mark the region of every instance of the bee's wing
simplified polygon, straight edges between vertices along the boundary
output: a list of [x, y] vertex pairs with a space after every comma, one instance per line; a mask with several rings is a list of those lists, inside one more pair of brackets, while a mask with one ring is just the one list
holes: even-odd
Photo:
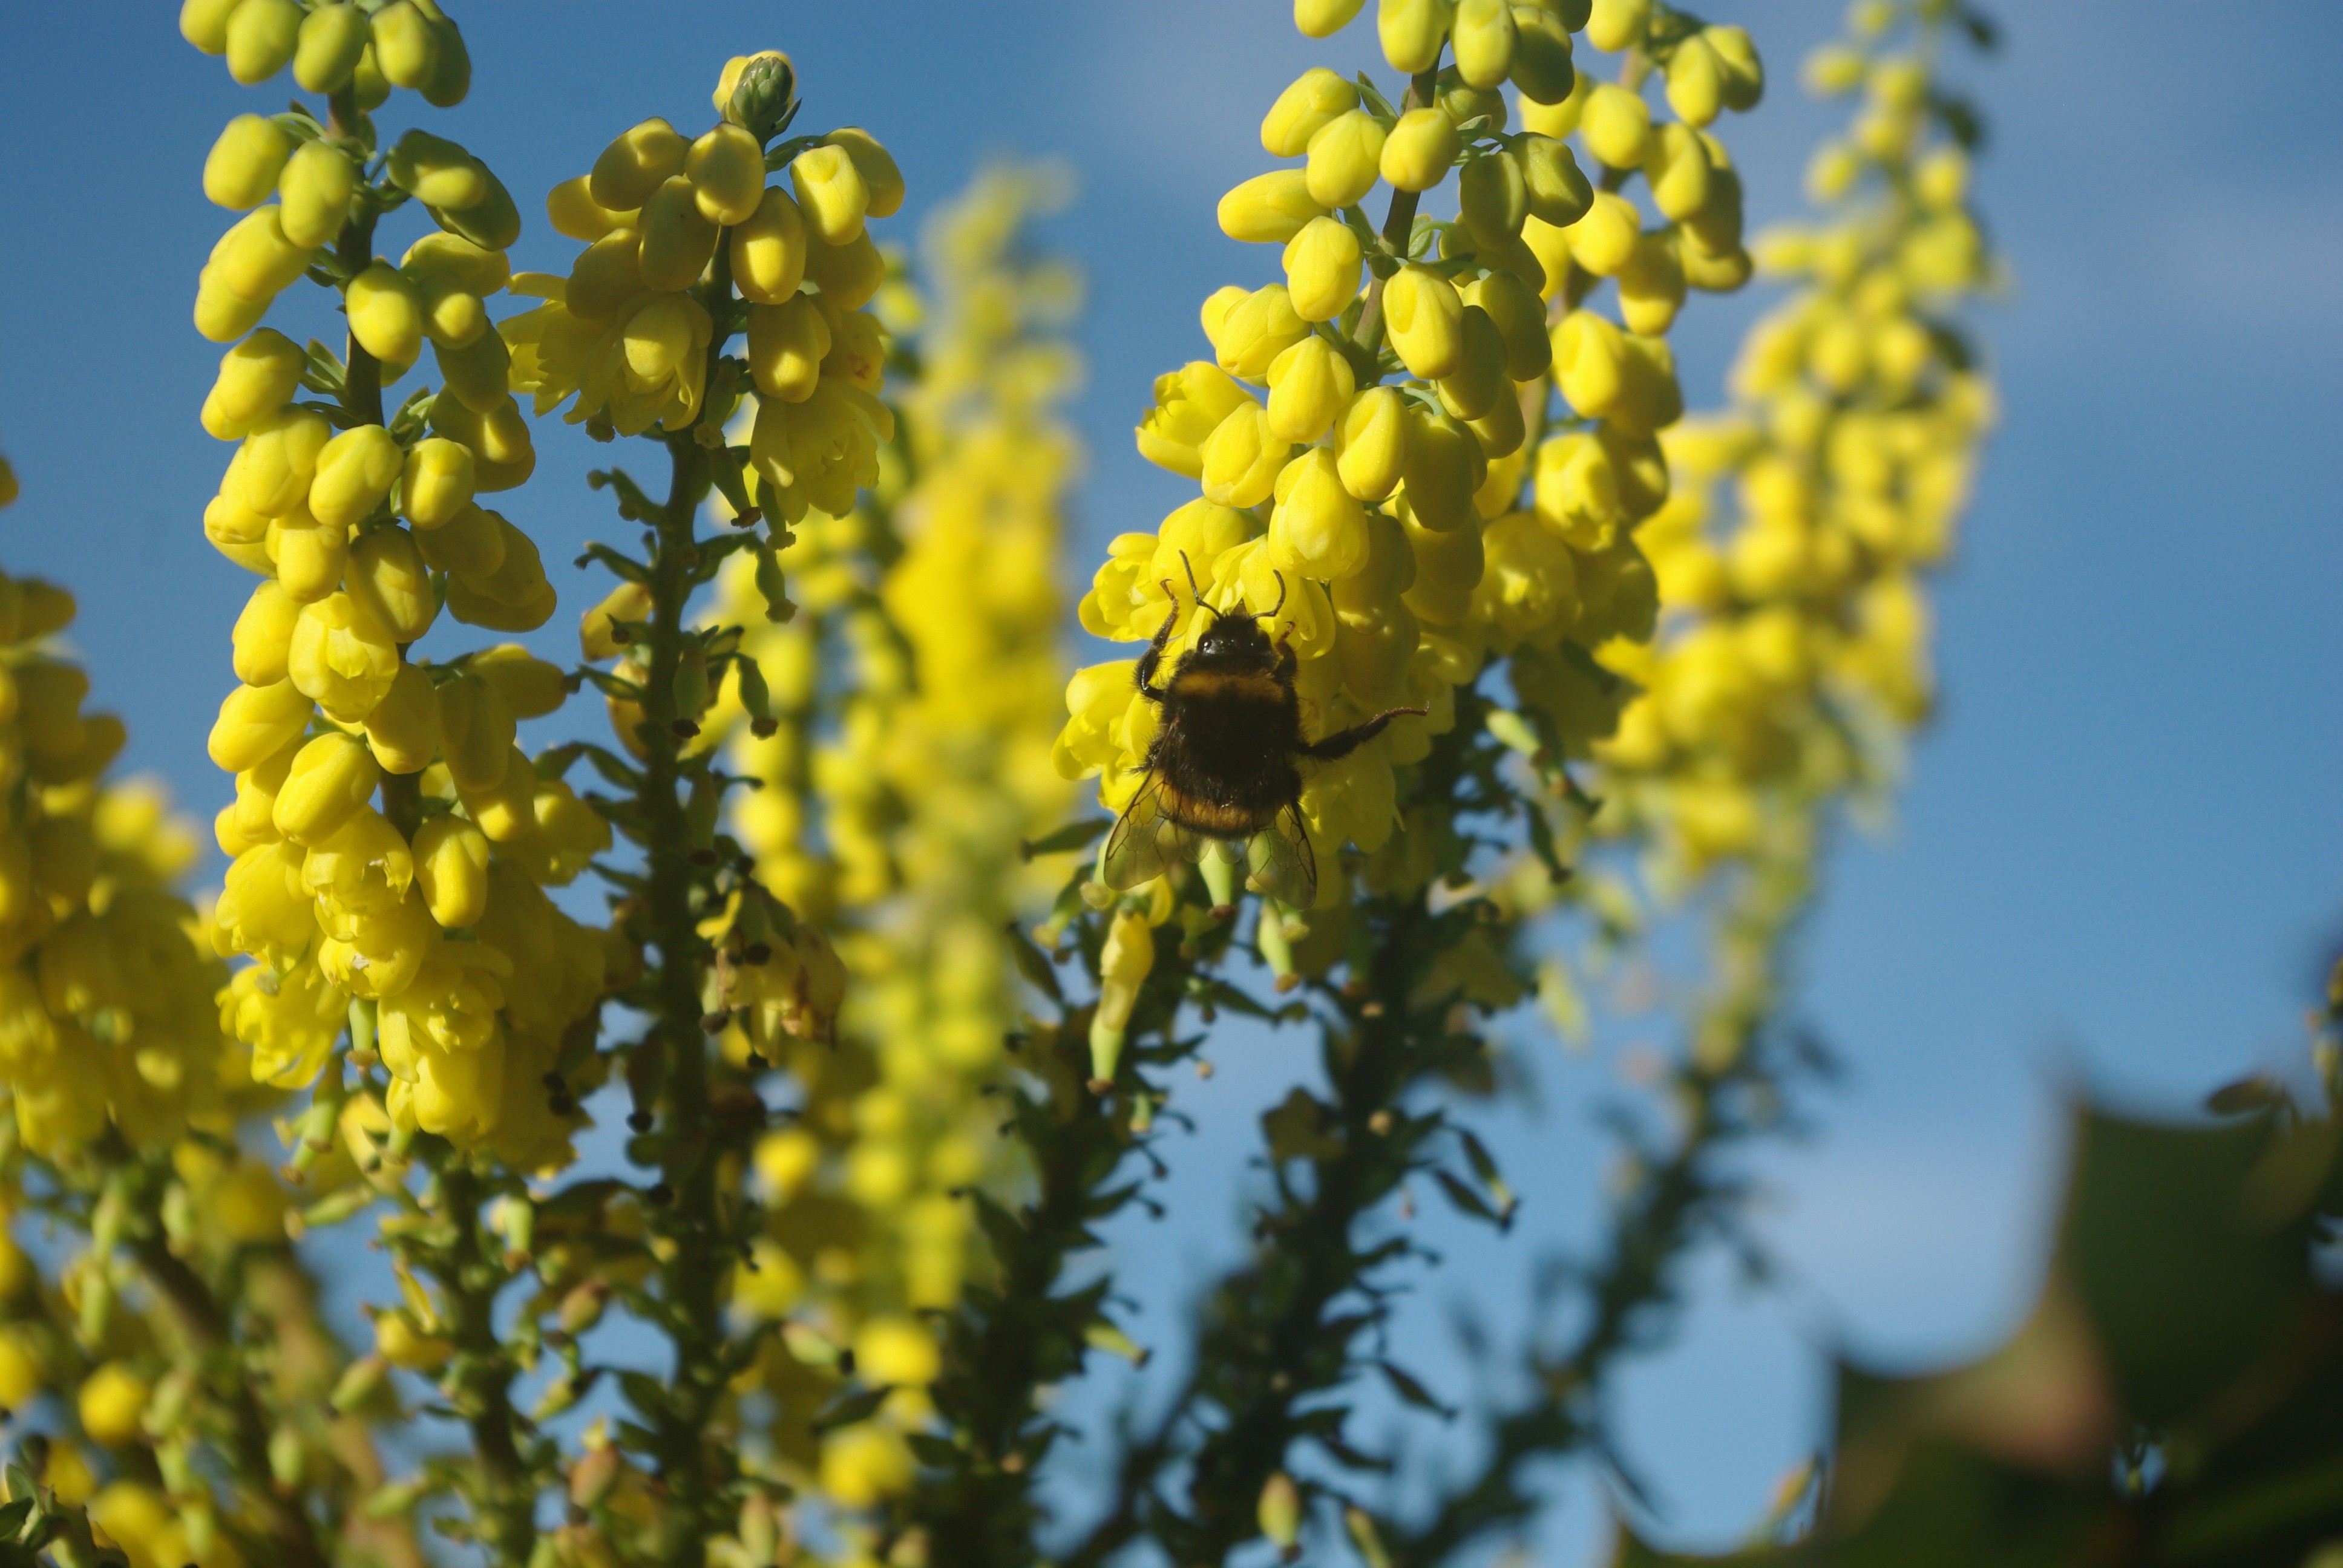
[[1248, 885], [1266, 895], [1276, 898], [1292, 909], [1307, 910], [1314, 904], [1318, 881], [1313, 854], [1297, 805], [1289, 805], [1280, 811], [1271, 826], [1253, 836], [1247, 845]]
[[1195, 837], [1166, 816], [1161, 801], [1161, 779], [1151, 772], [1117, 822], [1109, 838], [1102, 860], [1102, 877], [1108, 887], [1125, 891], [1163, 874], [1177, 859], [1195, 859]]

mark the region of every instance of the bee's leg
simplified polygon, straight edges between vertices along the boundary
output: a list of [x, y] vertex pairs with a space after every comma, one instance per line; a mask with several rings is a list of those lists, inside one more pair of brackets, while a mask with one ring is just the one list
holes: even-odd
[[1170, 637], [1182, 615], [1168, 580], [1163, 585], [1168, 596], [1174, 598], [1173, 608], [1139, 658], [1134, 672], [1136, 687], [1143, 698], [1161, 704], [1165, 694], [1153, 681]]
[[1321, 760], [1337, 760], [1378, 736], [1394, 718], [1404, 716], [1425, 716], [1429, 710], [1423, 708], [1400, 708], [1386, 710], [1362, 723], [1298, 748], [1302, 754]]

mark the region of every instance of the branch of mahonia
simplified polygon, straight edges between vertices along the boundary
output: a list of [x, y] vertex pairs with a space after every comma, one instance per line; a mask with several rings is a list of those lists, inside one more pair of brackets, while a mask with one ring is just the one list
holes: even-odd
[[[1392, 258], [1403, 258], [1408, 255], [1421, 192], [1394, 189], [1381, 232], [1383, 246]], [[1387, 276], [1379, 269], [1373, 276], [1353, 340], [1370, 362], [1381, 348], [1383, 336], [1383, 302]], [[1398, 112], [1402, 115], [1436, 101], [1438, 65], [1436, 57], [1431, 69], [1412, 78]]]

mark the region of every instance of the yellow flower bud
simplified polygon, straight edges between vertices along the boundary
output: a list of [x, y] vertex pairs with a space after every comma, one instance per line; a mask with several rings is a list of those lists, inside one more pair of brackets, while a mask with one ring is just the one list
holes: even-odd
[[1115, 1072], [1128, 1022], [1140, 989], [1151, 970], [1154, 950], [1153, 932], [1142, 912], [1126, 910], [1118, 912], [1111, 923], [1101, 954], [1101, 996], [1093, 1019], [1091, 1039], [1093, 1079], [1111, 1081]]
[[1510, 0], [1457, 0], [1452, 36], [1456, 69], [1466, 85], [1490, 89], [1503, 85], [1513, 69], [1517, 44], [1517, 29]]
[[717, 125], [692, 143], [687, 156], [686, 171], [699, 215], [716, 226], [731, 226], [742, 222], [755, 212], [764, 191], [764, 154], [755, 136], [742, 127], [729, 123]]
[[[508, 397], [511, 353], [498, 333], [480, 329], [463, 345], [435, 338], [434, 355], [444, 381], [444, 393], [478, 413], [495, 413]], [[457, 296], [469, 300], [472, 296]]]
[[1324, 209], [1309, 196], [1306, 172], [1289, 168], [1256, 176], [1230, 190], [1219, 202], [1217, 216], [1222, 230], [1231, 237], [1244, 242], [1285, 244], [1312, 219], [1324, 216]]
[[303, 275], [310, 260], [310, 248], [296, 245], [284, 234], [279, 206], [271, 203], [256, 208], [227, 230], [212, 252], [207, 267], [226, 288], [246, 300], [266, 302]]
[[1241, 404], [1252, 401], [1242, 387], [1215, 365], [1196, 360], [1156, 378], [1152, 406], [1134, 432], [1140, 455], [1159, 466], [1191, 477], [1200, 477], [1202, 472], [1202, 447], [1220, 423]]
[[1582, 142], [1592, 156], [1612, 168], [1634, 168], [1642, 165], [1651, 132], [1650, 113], [1647, 104], [1635, 94], [1614, 84], [1597, 85], [1589, 95], [1579, 126]]
[[685, 289], [697, 281], [712, 257], [719, 235], [717, 225], [700, 213], [693, 181], [679, 174], [662, 183], [646, 200], [641, 210], [641, 241], [639, 264], [643, 285], [667, 293]]
[[1592, 432], [1581, 431], [1555, 437], [1542, 444], [1537, 453], [1534, 489], [1534, 509], [1539, 520], [1580, 550], [1591, 552], [1610, 544], [1624, 517], [1617, 473], [1608, 450]]
[[1288, 444], [1275, 437], [1269, 429], [1267, 411], [1249, 399], [1224, 417], [1202, 447], [1202, 488], [1206, 498], [1217, 504], [1243, 509], [1269, 498], [1289, 451]]
[[1489, 314], [1478, 306], [1466, 305], [1460, 317], [1461, 352], [1457, 367], [1437, 383], [1441, 405], [1460, 420], [1479, 419], [1493, 406], [1512, 394], [1512, 387], [1504, 373], [1508, 349]]
[[1571, 35], [1563, 17], [1543, 5], [1515, 3], [1512, 7], [1516, 34], [1510, 73], [1522, 95], [1525, 123], [1532, 108], [1562, 104], [1573, 94], [1576, 79]]
[[631, 225], [632, 212], [612, 212], [595, 201], [590, 191], [590, 176], [580, 176], [560, 183], [548, 191], [547, 207], [549, 225], [558, 234], [587, 244], [600, 238], [616, 227]]
[[436, 431], [469, 447], [475, 456], [475, 485], [477, 492], [492, 492], [510, 488], [526, 480], [533, 467], [534, 453], [527, 423], [509, 395], [492, 411], [484, 415], [472, 410], [457, 398], [435, 399], [431, 423]]
[[293, 631], [287, 653], [287, 673], [296, 688], [319, 704], [328, 716], [343, 723], [360, 723], [388, 691], [401, 665], [392, 629], [349, 593], [336, 593], [305, 606]]
[[1554, 367], [1557, 387], [1574, 409], [1585, 417], [1601, 417], [1622, 399], [1626, 376], [1625, 351], [1621, 332], [1613, 323], [1583, 308], [1569, 314], [1554, 330], [1552, 340]]
[[1377, 19], [1379, 40], [1386, 60], [1394, 69], [1411, 75], [1431, 69], [1440, 56], [1454, 12], [1453, 0], [1379, 0]]
[[205, 196], [218, 206], [237, 211], [253, 207], [268, 196], [295, 146], [291, 136], [269, 118], [246, 113], [231, 120], [217, 137], [206, 160], [202, 176]]
[[884, 218], [900, 210], [907, 190], [898, 165], [884, 146], [866, 130], [859, 127], [843, 127], [822, 137], [823, 144], [845, 151], [861, 176], [868, 193], [867, 216]]
[[413, 127], [403, 134], [387, 154], [387, 166], [393, 182], [429, 207], [459, 211], [476, 206], [488, 198], [492, 182], [488, 167], [458, 144]]
[[1354, 109], [1326, 123], [1310, 139], [1304, 186], [1311, 199], [1323, 208], [1337, 209], [1360, 202], [1377, 182], [1386, 132], [1373, 115], [1363, 109]]
[[1651, 0], [1593, 0], [1584, 31], [1587, 41], [1595, 47], [1608, 52], [1618, 52], [1641, 45], [1646, 37], [1650, 22]]
[[1348, 406], [1355, 387], [1355, 375], [1347, 358], [1324, 338], [1314, 334], [1284, 350], [1270, 367], [1269, 378], [1272, 389], [1267, 407], [1268, 427], [1274, 437], [1297, 444], [1313, 441], [1327, 431]]
[[421, 666], [403, 664], [387, 694], [368, 714], [364, 724], [369, 750], [385, 772], [404, 775], [420, 772], [435, 760], [440, 743], [439, 716], [437, 696], [429, 678]]
[[1453, 286], [1445, 279], [1421, 266], [1405, 265], [1385, 282], [1383, 302], [1388, 339], [1410, 374], [1431, 381], [1454, 373], [1463, 351], [1461, 332], [1463, 304]]
[[337, 0], [318, 6], [306, 16], [299, 26], [292, 65], [295, 79], [305, 91], [331, 95], [348, 85], [372, 37], [367, 19], [356, 5]]
[[292, 598], [305, 604], [323, 598], [338, 586], [347, 559], [347, 532], [343, 528], [321, 525], [303, 508], [270, 523], [266, 535], [266, 551], [281, 588]]
[[1568, 95], [1554, 102], [1531, 98], [1525, 94], [1522, 106], [1522, 119], [1524, 131], [1561, 140], [1577, 131], [1589, 95], [1598, 84], [1595, 78], [1574, 68], [1567, 84]]
[[1276, 503], [1267, 538], [1272, 563], [1292, 577], [1325, 580], [1344, 578], [1365, 564], [1369, 547], [1365, 511], [1342, 483], [1333, 452], [1322, 447], [1312, 447], [1285, 466], [1276, 481]]
[[1396, 189], [1419, 192], [1429, 189], [1442, 182], [1463, 147], [1454, 122], [1439, 108], [1418, 108], [1403, 115], [1386, 136], [1378, 159], [1381, 176]]
[[515, 721], [502, 693], [482, 677], [468, 673], [437, 688], [443, 752], [450, 774], [459, 790], [486, 791], [500, 784], [514, 748]]
[[832, 246], [812, 237], [807, 255], [807, 277], [820, 287], [828, 302], [841, 311], [858, 310], [874, 297], [884, 280], [885, 262], [867, 231], [842, 246]]
[[231, 76], [241, 85], [255, 85], [274, 75], [293, 58], [304, 14], [297, 0], [243, 0], [228, 19], [226, 35], [226, 57]]
[[844, 148], [825, 146], [809, 149], [793, 159], [789, 166], [795, 198], [812, 236], [825, 245], [842, 246], [862, 235], [870, 193], [859, 169]]
[[780, 305], [755, 305], [750, 307], [748, 329], [748, 357], [759, 394], [798, 404], [811, 397], [820, 380], [821, 364], [831, 349], [831, 330], [814, 298], [798, 294]]
[[1285, 286], [1272, 284], [1245, 296], [1227, 307], [1216, 332], [1208, 331], [1216, 350], [1216, 361], [1223, 370], [1246, 380], [1262, 381], [1278, 354], [1310, 333], [1310, 324], [1299, 317]]
[[1339, 219], [1321, 216], [1305, 225], [1285, 246], [1284, 261], [1290, 303], [1296, 315], [1307, 322], [1326, 321], [1338, 317], [1358, 294], [1363, 256], [1357, 236]]
[[357, 171], [347, 155], [323, 140], [306, 143], [292, 155], [280, 177], [280, 226], [287, 240], [299, 246], [315, 247], [333, 240], [342, 230], [357, 182]]
[[434, 569], [450, 572], [468, 578], [481, 579], [491, 577], [502, 564], [505, 547], [505, 530], [498, 516], [468, 501], [458, 509], [455, 517], [438, 528], [417, 533], [414, 538], [425, 559]]
[[1528, 213], [1527, 188], [1520, 166], [1507, 152], [1497, 152], [1473, 158], [1466, 163], [1459, 179], [1460, 216], [1477, 245], [1485, 247], [1503, 246], [1519, 235]]
[[212, 342], [232, 342], [252, 329], [266, 312], [271, 299], [249, 300], [229, 289], [216, 267], [207, 265], [200, 271], [192, 322], [200, 335]]
[[289, 640], [302, 607], [272, 580], [257, 585], [232, 629], [233, 667], [239, 679], [249, 687], [268, 687], [286, 678]]
[[665, 119], [654, 117], [631, 127], [609, 144], [598, 158], [588, 179], [588, 195], [598, 206], [615, 215], [639, 209], [666, 180], [685, 171], [689, 146]]
[[82, 1384], [77, 1396], [77, 1410], [83, 1428], [94, 1441], [108, 1446], [127, 1445], [139, 1437], [143, 1417], [151, 1386], [123, 1362], [105, 1362]]
[[420, 353], [424, 303], [417, 287], [385, 259], [377, 258], [348, 284], [346, 297], [350, 333], [361, 347], [387, 366], [410, 367]]
[[1593, 204], [1594, 191], [1568, 146], [1554, 137], [1526, 131], [1510, 140], [1509, 146], [1523, 176], [1528, 214], [1559, 228], [1578, 222]]
[[613, 315], [621, 306], [633, 300], [645, 287], [641, 271], [642, 236], [639, 230], [629, 226], [618, 227], [588, 245], [574, 260], [564, 290], [564, 302], [570, 314], [583, 320], [601, 322]]
[[568, 695], [563, 671], [558, 667], [537, 658], [517, 644], [506, 643], [483, 649], [470, 658], [468, 668], [489, 681], [505, 696], [508, 706], [518, 719], [534, 719], [552, 713], [561, 706]]
[[1400, 520], [1413, 564], [1413, 582], [1403, 593], [1403, 601], [1421, 622], [1440, 628], [1460, 626], [1469, 614], [1473, 594], [1483, 572], [1482, 528], [1477, 519], [1443, 532], [1424, 528], [1410, 508], [1402, 510]]
[[1550, 364], [1551, 349], [1542, 306], [1535, 294], [1515, 274], [1503, 270], [1492, 272], [1464, 287], [1462, 297], [1468, 307], [1478, 307], [1487, 315], [1504, 346], [1504, 375], [1514, 382], [1528, 382], [1544, 374]]
[[430, 82], [438, 63], [439, 40], [427, 15], [411, 0], [397, 0], [376, 13], [372, 21], [372, 45], [383, 76], [393, 85], [419, 91]]
[[[224, 54], [226, 47], [227, 25], [239, 0], [182, 0], [179, 16], [179, 27], [183, 37], [203, 54], [216, 56]], [[22, 1402], [12, 1400], [4, 1402], [11, 1407]]]
[[427, 567], [412, 535], [403, 528], [389, 525], [362, 534], [351, 548], [346, 572], [348, 593], [388, 629], [395, 643], [412, 643], [426, 635], [437, 611]]
[[1613, 192], [1596, 192], [1584, 217], [1562, 230], [1567, 238], [1570, 256], [1581, 268], [1598, 276], [1614, 276], [1631, 259], [1640, 235], [1640, 219], [1633, 203]]
[[625, 645], [615, 632], [613, 621], [641, 622], [649, 618], [651, 601], [647, 585], [623, 581], [580, 618], [580, 655], [586, 662], [598, 662], [616, 657]]
[[1372, 503], [1385, 499], [1398, 485], [1403, 475], [1409, 422], [1406, 398], [1394, 388], [1381, 387], [1360, 392], [1344, 413], [1339, 429], [1337, 471], [1346, 491], [1362, 501]]
[[380, 780], [381, 770], [364, 743], [341, 733], [328, 733], [310, 740], [296, 753], [285, 779], [275, 796], [273, 824], [286, 839], [296, 844], [311, 845], [327, 839], [366, 806]]
[[1712, 166], [1701, 136], [1684, 125], [1671, 125], [1661, 127], [1649, 140], [1643, 169], [1655, 205], [1665, 216], [1677, 221], [1687, 220], [1703, 210], [1711, 199]]
[[1619, 298], [1622, 317], [1631, 332], [1648, 337], [1666, 333], [1684, 298], [1686, 278], [1679, 247], [1673, 231], [1643, 235], [1629, 263], [1618, 275]]
[[1362, 6], [1363, 0], [1294, 0], [1293, 13], [1296, 28], [1306, 36], [1316, 38], [1330, 36], [1353, 19]]
[[404, 457], [387, 429], [378, 425], [361, 425], [342, 432], [327, 441], [317, 456], [307, 499], [309, 512], [323, 527], [349, 528], [367, 519], [400, 477]]
[[229, 349], [221, 358], [218, 374], [205, 404], [206, 427], [221, 438], [238, 438], [246, 434], [253, 426], [274, 416], [289, 403], [306, 367], [305, 351], [282, 334], [266, 328]]
[[1669, 105], [1683, 122], [1691, 126], [1704, 126], [1713, 122], [1722, 108], [1725, 70], [1721, 57], [1704, 34], [1695, 34], [1678, 42], [1666, 65], [1665, 93]]
[[1511, 512], [1490, 523], [1483, 531], [1484, 565], [1482, 578], [1473, 594], [1473, 618], [1491, 627], [1493, 642], [1504, 652], [1523, 642], [1551, 648], [1575, 625], [1580, 608], [1575, 565], [1568, 547], [1528, 512]]
[[299, 509], [306, 501], [317, 459], [332, 431], [324, 416], [312, 410], [287, 408], [254, 423], [222, 480], [222, 493], [264, 517], [281, 518]]
[[1317, 67], [1305, 72], [1280, 94], [1262, 123], [1261, 140], [1263, 150], [1279, 158], [1302, 156], [1317, 132], [1330, 122], [1358, 108], [1361, 97], [1355, 85], [1330, 68]]
[[467, 624], [509, 632], [529, 631], [544, 624], [557, 607], [557, 595], [545, 576], [540, 557], [532, 539], [491, 512], [502, 546], [502, 558], [493, 574], [453, 574], [447, 584], [447, 607], [451, 614]]
[[765, 189], [754, 213], [733, 229], [729, 242], [733, 278], [744, 297], [757, 304], [780, 305], [796, 293], [804, 275], [808, 251], [804, 220], [789, 195], [776, 186]]
[[1486, 462], [1474, 436], [1453, 417], [1417, 407], [1410, 407], [1406, 457], [1403, 473], [1407, 503], [1419, 525], [1436, 532], [1459, 528], [1476, 518], [1473, 498], [1486, 477]]
[[535, 826], [534, 803], [538, 781], [526, 756], [514, 745], [507, 750], [506, 764], [496, 783], [485, 789], [467, 789], [458, 781], [458, 792], [465, 808], [491, 842], [510, 845], [528, 839]]
[[475, 460], [469, 447], [441, 437], [422, 438], [406, 456], [400, 481], [401, 512], [417, 529], [437, 529], [455, 520], [472, 502], [475, 480]]
[[413, 839], [416, 881], [431, 916], [445, 930], [458, 930], [475, 925], [487, 911], [489, 891], [488, 870], [491, 845], [480, 828], [472, 821], [449, 814], [427, 819]]
[[915, 1466], [905, 1438], [896, 1431], [867, 1421], [828, 1432], [822, 1437], [818, 1475], [821, 1493], [831, 1503], [850, 1510], [867, 1509], [890, 1497], [908, 1491], [914, 1484]]

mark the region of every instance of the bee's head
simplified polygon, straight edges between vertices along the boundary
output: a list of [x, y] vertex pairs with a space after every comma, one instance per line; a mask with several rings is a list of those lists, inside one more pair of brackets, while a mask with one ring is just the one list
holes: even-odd
[[1273, 659], [1272, 646], [1258, 619], [1248, 611], [1223, 612], [1213, 609], [1214, 619], [1199, 637], [1192, 649], [1192, 656], [1202, 663], [1228, 666], [1249, 666]]

